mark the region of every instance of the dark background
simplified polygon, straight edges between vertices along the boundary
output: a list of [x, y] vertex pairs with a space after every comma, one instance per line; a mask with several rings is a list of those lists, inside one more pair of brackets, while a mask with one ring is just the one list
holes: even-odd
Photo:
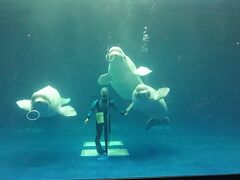
[[[71, 136], [75, 136], [77, 142], [78, 135], [93, 139], [94, 121], [87, 130], [82, 123], [94, 99], [98, 94], [100, 88], [97, 82], [97, 78], [108, 70], [105, 58], [106, 50], [112, 46], [120, 46], [129, 57], [133, 60], [137, 67], [142, 65], [154, 70], [148, 77], [143, 78], [147, 84], [157, 89], [164, 86], [170, 87], [170, 92], [166, 99], [169, 110], [169, 116], [172, 120], [175, 131], [181, 133], [183, 128], [196, 132], [210, 133], [214, 127], [221, 127], [216, 132], [222, 134], [234, 133], [234, 137], [238, 136], [240, 102], [239, 90], [240, 60], [240, 25], [239, 21], [240, 13], [240, 3], [236, 0], [204, 0], [200, 1], [190, 0], [93, 0], [0, 0], [0, 81], [1, 87], [0, 102], [0, 120], [1, 138], [6, 144], [9, 136], [14, 143], [17, 131], [30, 126], [35, 128], [48, 129], [54, 132], [52, 136], [61, 134], [66, 138], [66, 129], [71, 128], [67, 132]], [[25, 119], [24, 112], [18, 108], [15, 102], [20, 99], [30, 97], [32, 93], [46, 85], [50, 85], [58, 89], [62, 97], [70, 97], [72, 106], [77, 110], [78, 116], [67, 120], [63, 117], [45, 119], [38, 122], [30, 123]], [[129, 123], [134, 127], [143, 128], [147, 118], [134, 111], [121, 123], [121, 117], [113, 112], [113, 118], [118, 119], [114, 127], [127, 134], [131, 131]], [[141, 52], [142, 40], [142, 34], [144, 26], [148, 26], [148, 35], [150, 36], [149, 49], [147, 53]], [[112, 89], [111, 94], [121, 109], [126, 108], [130, 101], [122, 100]], [[6, 147], [4, 143], [1, 143], [2, 148]], [[71, 127], [77, 128], [72, 132]], [[147, 132], [153, 136], [154, 132]], [[43, 137], [38, 138], [44, 142]]]

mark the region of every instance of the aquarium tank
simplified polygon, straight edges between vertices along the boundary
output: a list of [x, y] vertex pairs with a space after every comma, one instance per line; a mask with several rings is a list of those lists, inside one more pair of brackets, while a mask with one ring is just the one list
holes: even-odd
[[226, 175], [236, 175], [240, 173], [240, 86], [239, 82], [240, 72], [240, 2], [236, 0], [35, 0], [0, 0], [0, 78], [1, 82], [0, 101], [0, 179], [104, 179], [157, 178]]

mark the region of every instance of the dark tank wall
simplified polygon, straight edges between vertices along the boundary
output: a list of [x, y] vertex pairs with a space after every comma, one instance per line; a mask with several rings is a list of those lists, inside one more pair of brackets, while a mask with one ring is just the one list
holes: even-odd
[[[181, 113], [191, 117], [190, 121], [194, 121], [194, 117], [202, 117], [199, 121], [215, 121], [215, 123], [219, 123], [219, 116], [224, 123], [224, 118], [220, 117], [229, 115], [235, 120], [239, 118], [238, 108], [239, 106], [239, 95], [238, 81], [239, 73], [238, 69], [240, 65], [238, 61], [239, 57], [239, 35], [237, 32], [240, 28], [236, 18], [239, 14], [239, 3], [236, 1], [207, 1], [195, 2], [191, 1], [183, 2], [175, 1], [170, 3], [168, 2], [158, 4], [158, 11], [153, 13], [159, 18], [152, 18], [152, 31], [154, 39], [151, 40], [153, 58], [151, 58], [151, 62], [155, 65], [159, 67], [159, 77], [164, 76], [164, 82], [170, 83], [171, 91], [169, 98], [169, 106], [174, 106], [169, 109], [177, 114]], [[218, 117], [217, 119], [212, 118], [215, 116]]]

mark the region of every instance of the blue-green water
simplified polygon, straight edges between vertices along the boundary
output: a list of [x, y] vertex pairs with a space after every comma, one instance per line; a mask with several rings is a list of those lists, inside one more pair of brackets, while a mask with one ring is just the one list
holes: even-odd
[[[236, 0], [201, 0], [120, 0], [45, 0], [41, 1], [19, 0], [0, 0], [0, 78], [1, 82], [0, 127], [0, 177], [5, 178], [23, 179], [42, 178], [50, 179], [55, 178], [71, 179], [76, 178], [116, 178], [223, 174], [240, 173], [240, 158], [239, 127], [240, 115], [239, 111], [240, 95], [239, 84], [240, 70], [240, 25], [239, 21], [240, 11], [240, 3]], [[112, 128], [111, 139], [124, 141], [124, 147], [128, 149], [130, 155], [125, 157], [113, 157], [103, 162], [99, 162], [93, 157], [88, 158], [80, 156], [84, 141], [93, 141], [95, 137], [95, 121], [93, 117], [88, 126], [83, 123], [94, 99], [98, 96], [101, 86], [96, 82], [99, 76], [107, 72], [108, 62], [104, 59], [108, 49], [113, 46], [120, 46], [137, 66], [145, 66], [151, 69], [152, 73], [142, 79], [145, 83], [157, 89], [165, 86], [171, 89], [169, 94], [165, 99], [168, 106], [168, 115], [172, 122], [170, 129], [162, 129], [157, 126], [146, 132], [144, 128], [148, 117], [137, 111], [132, 111], [128, 116], [123, 117], [113, 111], [111, 115], [112, 119]], [[25, 112], [16, 106], [16, 101], [21, 99], [30, 98], [32, 93], [48, 85], [55, 87], [63, 97], [71, 97], [70, 105], [76, 109], [78, 115], [74, 117], [55, 116], [50, 118], [43, 118], [33, 122], [26, 119]], [[110, 94], [120, 109], [125, 109], [131, 102], [121, 98], [111, 87]], [[146, 25], [150, 39], [147, 45], [148, 51], [143, 53], [140, 49], [143, 45], [142, 34]]]

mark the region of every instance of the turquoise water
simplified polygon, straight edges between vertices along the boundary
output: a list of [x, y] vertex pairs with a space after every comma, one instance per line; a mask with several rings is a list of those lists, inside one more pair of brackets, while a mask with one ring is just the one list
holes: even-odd
[[[1, 141], [0, 146], [0, 173], [3, 178], [25, 179], [38, 178], [59, 178], [68, 179], [150, 177], [226, 174], [240, 173], [239, 113], [240, 101], [239, 91], [240, 45], [240, 24], [238, 18], [240, 14], [240, 3], [236, 0], [213, 0], [209, 1], [181, 0], [98, 0], [94, 1], [82, 0], [45, 0], [41, 1], [15, 0], [10, 1], [0, 0], [0, 77], [1, 81], [0, 128]], [[167, 116], [172, 120], [169, 128], [154, 127], [146, 132], [145, 125], [149, 117], [134, 110], [124, 117], [111, 110], [112, 127], [111, 140], [118, 140], [123, 142], [123, 147], [128, 150], [130, 156], [121, 156], [111, 157], [106, 161], [97, 161], [95, 157], [82, 157], [83, 143], [87, 141], [94, 141], [95, 135], [95, 121], [93, 117], [87, 126], [83, 123], [85, 119], [93, 101], [97, 98], [101, 87], [97, 82], [100, 75], [107, 72], [108, 62], [104, 59], [108, 49], [113, 46], [120, 46], [137, 66], [145, 66], [152, 70], [150, 74], [142, 78], [145, 83], [156, 89], [163, 87], [169, 87], [170, 91], [165, 100], [168, 107]], [[62, 96], [71, 98], [70, 104], [77, 112], [77, 116], [72, 117], [56, 116], [30, 121], [26, 119], [25, 112], [16, 105], [17, 100], [30, 98], [32, 93], [48, 85], [56, 88]], [[112, 87], [110, 87], [110, 96], [123, 111], [131, 102], [120, 97]], [[146, 45], [143, 39], [144, 27], [147, 27], [147, 34], [150, 38]], [[148, 51], [142, 50], [143, 45]]]

